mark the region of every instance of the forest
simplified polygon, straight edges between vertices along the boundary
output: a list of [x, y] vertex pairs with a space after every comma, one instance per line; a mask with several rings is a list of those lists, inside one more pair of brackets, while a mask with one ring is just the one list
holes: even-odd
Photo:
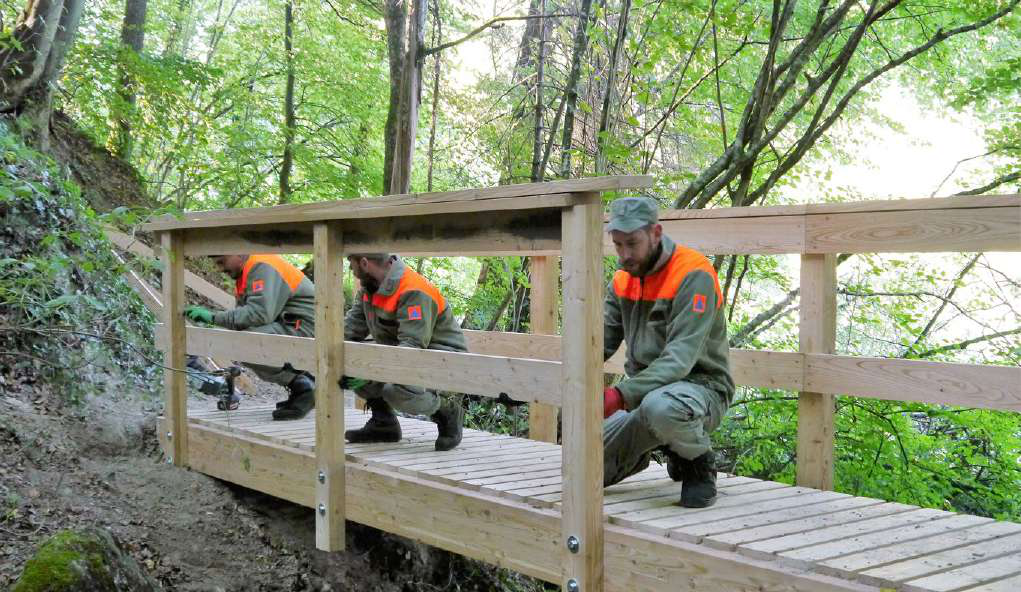
[[[117, 0], [5, 0], [0, 6], [0, 103], [5, 176], [0, 185], [0, 385], [5, 399], [31, 402], [44, 390], [62, 415], [89, 416], [100, 399], [150, 415], [158, 410], [162, 375], [154, 366], [153, 318], [119, 278], [125, 262], [111, 259], [100, 229], [114, 224], [126, 232], [160, 214], [305, 203], [620, 174], [651, 174], [660, 208], [701, 209], [1020, 193], [1021, 174], [1021, 0]], [[1021, 268], [1014, 253], [839, 255], [836, 354], [1021, 366]], [[846, 493], [1015, 521], [1021, 520], [1021, 415], [1011, 412], [839, 396], [836, 415], [834, 489]], [[731, 347], [798, 351], [798, 258], [784, 255], [718, 255], [711, 257], [722, 284]], [[408, 264], [438, 284], [463, 328], [528, 333], [530, 273], [528, 257], [408, 258]], [[713, 441], [727, 472], [793, 484], [796, 466], [797, 392], [743, 387]], [[472, 399], [465, 403], [472, 427], [522, 436], [528, 429], [528, 410]], [[0, 474], [0, 525], [6, 532], [33, 532], [25, 487], [10, 479], [17, 466], [13, 459]], [[0, 410], [0, 438], [21, 451], [29, 441], [12, 410]], [[38, 536], [25, 534], [9, 553], [18, 567]], [[170, 590], [186, 576], [153, 572]], [[215, 275], [211, 263], [193, 263], [209, 278]], [[616, 270], [616, 258], [605, 258], [606, 279]], [[81, 274], [104, 274], [93, 287]], [[503, 578], [505, 590], [529, 585]], [[18, 575], [4, 568], [0, 586]], [[214, 278], [232, 292], [229, 278]]]

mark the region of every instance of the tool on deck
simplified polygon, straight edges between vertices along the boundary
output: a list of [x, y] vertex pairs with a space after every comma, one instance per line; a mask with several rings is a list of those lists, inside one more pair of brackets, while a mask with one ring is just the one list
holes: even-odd
[[241, 368], [235, 365], [229, 367], [221, 370], [226, 381], [227, 388], [225, 393], [223, 393], [217, 403], [217, 409], [223, 411], [229, 411], [236, 410], [240, 404], [240, 397], [236, 391], [235, 384], [235, 379], [241, 375]]

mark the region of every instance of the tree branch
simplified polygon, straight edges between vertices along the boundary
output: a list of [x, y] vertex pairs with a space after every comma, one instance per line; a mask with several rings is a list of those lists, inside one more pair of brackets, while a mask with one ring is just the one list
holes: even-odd
[[956, 196], [980, 195], [997, 187], [1006, 183], [1021, 179], [1021, 170], [1012, 173], [1006, 174], [981, 187], [957, 193]]
[[1021, 334], [1021, 326], [1011, 330], [982, 335], [982, 336], [952, 344], [942, 346], [921, 352], [916, 356], [919, 358], [926, 358], [937, 354], [955, 350], [962, 350], [971, 345], [1017, 334]]
[[575, 17], [578, 15], [567, 13], [556, 13], [558, 14], [496, 17], [488, 21], [477, 27], [464, 36], [459, 39], [452, 41], [430, 48], [423, 49], [420, 53], [420, 57], [425, 57], [441, 51], [461, 44], [477, 36], [489, 28], [498, 28], [503, 22], [527, 20], [546, 18]]

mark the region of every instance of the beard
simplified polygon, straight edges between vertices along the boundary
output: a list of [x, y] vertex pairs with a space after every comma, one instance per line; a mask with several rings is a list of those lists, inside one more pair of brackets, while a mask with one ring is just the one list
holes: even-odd
[[374, 278], [368, 277], [360, 280], [362, 287], [366, 293], [375, 294], [378, 290], [381, 284]]

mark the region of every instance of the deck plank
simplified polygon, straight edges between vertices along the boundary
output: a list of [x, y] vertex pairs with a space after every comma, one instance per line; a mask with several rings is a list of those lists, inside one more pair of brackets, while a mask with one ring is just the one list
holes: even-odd
[[749, 556], [768, 558], [778, 554], [801, 548], [844, 539], [867, 533], [885, 531], [907, 525], [947, 517], [945, 512], [929, 509], [919, 509], [887, 516], [882, 516], [816, 530], [805, 533], [797, 533], [750, 543], [740, 547], [739, 551]]
[[[968, 565], [933, 575], [926, 576], [906, 582], [903, 586], [904, 592], [950, 592], [971, 586], [975, 586], [993, 580], [1016, 576], [1021, 576], [1021, 552], [1015, 552], [1001, 557]], [[1021, 590], [1020, 581], [1014, 590]]]
[[[934, 552], [927, 545], [923, 555], [859, 572], [862, 582], [879, 585], [888, 582], [898, 583], [1007, 554], [1014, 554], [1021, 545], [1021, 532], [994, 539], [982, 538], [973, 543]], [[910, 542], [890, 548], [890, 551], [899, 551], [903, 548], [912, 549], [918, 553], [922, 553], [919, 547], [912, 547]], [[973, 533], [979, 529], [971, 529]]]
[[[905, 542], [892, 547], [885, 547], [878, 549], [869, 549], [829, 559], [819, 560], [820, 566], [846, 573], [864, 571], [881, 567], [891, 563], [911, 559], [925, 555], [1021, 532], [1021, 525], [1012, 523], [994, 521], [971, 527]], [[939, 520], [955, 520], [964, 516], [951, 516]]]

